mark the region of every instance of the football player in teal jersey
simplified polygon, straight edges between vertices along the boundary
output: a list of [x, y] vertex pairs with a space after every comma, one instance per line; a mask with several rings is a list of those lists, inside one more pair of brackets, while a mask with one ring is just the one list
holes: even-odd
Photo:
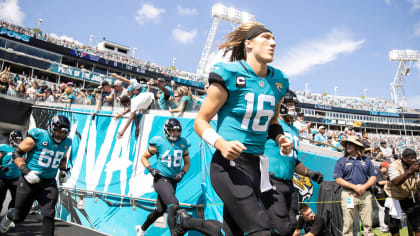
[[[16, 147], [12, 155], [15, 163], [18, 167], [22, 174], [18, 181], [18, 186], [16, 192], [15, 208], [8, 212], [3, 218], [0, 224], [0, 232], [4, 233], [7, 232], [12, 221], [19, 222], [25, 219], [31, 207], [34, 200], [38, 201], [41, 210], [42, 218], [42, 235], [54, 235], [54, 226], [55, 208], [58, 198], [58, 189], [55, 177], [57, 176], [58, 169], [63, 172], [69, 171], [66, 167], [67, 161], [65, 154], [69, 149], [72, 144], [72, 140], [67, 137], [70, 131], [70, 122], [68, 118], [62, 115], [58, 115], [53, 117], [49, 124], [48, 131], [36, 128], [29, 130], [27, 137]], [[26, 153], [26, 159], [23, 158]]]
[[263, 192], [261, 196], [265, 207], [267, 209], [271, 219], [273, 235], [279, 235], [283, 236], [292, 235], [297, 225], [296, 217], [298, 213], [297, 194], [293, 184], [293, 180], [294, 172], [309, 177], [319, 183], [323, 180], [323, 176], [321, 172], [312, 171], [305, 167], [298, 159], [299, 135], [298, 129], [293, 125], [293, 121], [297, 118], [296, 106], [298, 102], [296, 94], [292, 91], [288, 90], [285, 95], [280, 110], [279, 122], [282, 127], [284, 134], [289, 140], [293, 140], [293, 151], [287, 155], [282, 152], [274, 140], [268, 139], [265, 145], [265, 154], [269, 159], [269, 163], [270, 179], [273, 189]]
[[[287, 154], [291, 152], [293, 147], [293, 142], [285, 137], [277, 119], [282, 98], [289, 86], [288, 78], [282, 71], [267, 65], [273, 61], [274, 51], [276, 45], [274, 36], [271, 31], [261, 24], [256, 22], [243, 24], [227, 35], [227, 41], [218, 47], [225, 50], [225, 54], [231, 52], [230, 63], [216, 63], [208, 77], [210, 86], [194, 124], [195, 131], [205, 142], [217, 149], [213, 156], [210, 171], [210, 176], [213, 188], [224, 203], [223, 216], [223, 229], [227, 235], [271, 235], [271, 225], [270, 218], [265, 208], [261, 205], [260, 196], [261, 188], [270, 188], [267, 166], [268, 159], [264, 157], [264, 145], [268, 135], [280, 145], [283, 152]], [[213, 129], [208, 122], [217, 114], [217, 130]], [[260, 171], [260, 161], [263, 168]]]
[[[154, 177], [153, 184], [155, 190], [158, 194], [156, 208], [148, 216], [142, 226], [137, 228], [138, 235], [143, 235], [148, 228], [156, 219], [164, 214], [168, 210], [167, 222], [172, 235], [176, 235], [180, 232], [175, 228], [176, 224], [176, 214], [179, 207], [179, 203], [175, 195], [177, 183], [180, 182], [189, 169], [190, 165], [190, 159], [188, 149], [190, 145], [189, 141], [185, 138], [181, 137], [182, 128], [180, 122], [175, 118], [169, 118], [164, 125], [164, 132], [166, 137], [158, 136], [153, 137], [149, 142], [149, 146], [146, 152], [144, 152], [141, 158], [141, 161], [144, 166], [151, 174]], [[157, 158], [157, 163], [154, 169], [148, 160], [155, 154]]]
[[5, 144], [0, 144], [0, 206], [0, 211], [1, 211], [6, 194], [8, 189], [10, 192], [12, 197], [9, 203], [8, 208], [14, 207], [16, 188], [17, 188], [18, 178], [21, 174], [18, 168], [13, 161], [12, 154], [14, 150], [22, 140], [23, 138], [22, 132], [19, 130], [13, 130], [9, 135], [9, 145]]

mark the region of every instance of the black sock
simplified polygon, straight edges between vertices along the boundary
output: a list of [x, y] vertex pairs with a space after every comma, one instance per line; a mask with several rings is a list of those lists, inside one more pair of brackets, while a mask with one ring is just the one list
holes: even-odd
[[53, 236], [54, 234], [54, 218], [50, 217], [43, 217], [42, 222], [42, 235], [45, 236]]

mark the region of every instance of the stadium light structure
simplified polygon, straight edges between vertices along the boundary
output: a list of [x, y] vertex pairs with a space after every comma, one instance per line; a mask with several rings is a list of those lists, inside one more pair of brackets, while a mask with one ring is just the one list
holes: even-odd
[[172, 65], [174, 69], [175, 67], [176, 58], [173, 58], [172, 61]]
[[43, 21], [44, 20], [40, 18], [38, 22], [38, 28], [41, 32], [41, 25]]
[[391, 85], [391, 95], [393, 103], [405, 107], [406, 105], [406, 100], [404, 86], [405, 77], [410, 74], [410, 68], [413, 61], [415, 62], [420, 60], [420, 51], [414, 50], [393, 50], [389, 52], [389, 59], [392, 61], [400, 61], [399, 66], [396, 73], [393, 82], [389, 85]]
[[132, 50], [132, 56], [134, 59], [135, 55], [137, 48], [134, 47]]
[[90, 35], [89, 40], [89, 46], [91, 46], [92, 41], [94, 37], [94, 35]]
[[222, 20], [237, 24], [241, 24], [251, 22], [256, 22], [256, 16], [252, 15], [247, 12], [237, 10], [231, 7], [227, 7], [221, 4], [216, 4], [212, 6], [212, 12], [213, 22], [208, 35], [197, 69], [197, 74], [206, 74], [205, 69], [208, 62], [208, 58], [211, 50], [220, 20]]

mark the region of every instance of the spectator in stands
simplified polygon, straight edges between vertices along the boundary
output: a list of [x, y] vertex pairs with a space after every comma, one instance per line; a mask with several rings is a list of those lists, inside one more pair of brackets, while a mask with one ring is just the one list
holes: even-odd
[[48, 102], [55, 102], [55, 97], [51, 94], [51, 90], [49, 89], [48, 88], [45, 92], [45, 97], [46, 97], [45, 101]]
[[164, 110], [168, 110], [173, 107], [173, 105], [170, 99], [171, 95], [173, 97], [174, 95], [173, 90], [167, 84], [166, 80], [163, 78], [158, 78], [157, 82], [157, 86], [160, 90], [158, 93], [160, 110], [161, 109]]
[[45, 91], [50, 89], [45, 81], [41, 81], [39, 87], [37, 89], [37, 95], [41, 101], [47, 100], [46, 99], [46, 95]]
[[345, 136], [353, 136], [354, 135], [354, 131], [353, 127], [346, 127], [344, 130]]
[[385, 160], [389, 162], [390, 162], [394, 161], [392, 159], [393, 155], [392, 150], [391, 148], [387, 146], [387, 144], [385, 140], [384, 140], [380, 142], [380, 148], [382, 155], [383, 160]]
[[372, 159], [378, 161], [383, 161], [383, 156], [381, 151], [379, 147], [380, 146], [376, 146], [373, 150], [372, 155]]
[[420, 236], [420, 180], [419, 176], [420, 164], [418, 159], [417, 161], [417, 153], [411, 149], [405, 149], [402, 154], [402, 158], [391, 163], [388, 173], [390, 181], [385, 184], [385, 192], [390, 196], [385, 203], [385, 207], [389, 208], [390, 222], [389, 226], [392, 236], [399, 235], [399, 230], [401, 226], [400, 220], [401, 212], [399, 212], [399, 208], [406, 213], [409, 228], [409, 232], [410, 234], [410, 229], [415, 232], [415, 236]]
[[104, 80], [103, 80], [101, 84], [102, 85], [98, 87], [97, 94], [100, 93], [100, 94], [96, 100], [96, 108], [94, 114], [93, 112], [93, 116], [94, 118], [102, 106], [113, 106], [114, 99], [113, 98], [112, 93], [112, 89], [108, 81]]
[[325, 136], [325, 132], [326, 128], [325, 127], [321, 125], [318, 129], [318, 133], [316, 134], [314, 138], [315, 144], [315, 145], [319, 146], [323, 146], [323, 144], [328, 144], [327, 137]]
[[26, 96], [26, 87], [24, 82], [22, 81], [18, 81], [18, 83], [16, 89], [16, 96], [20, 98], [25, 98]]
[[195, 107], [199, 109], [200, 108], [202, 103], [207, 95], [207, 91], [209, 87], [209, 85], [207, 82], [204, 86], [204, 93], [200, 92], [199, 91], [199, 95], [196, 96], [196, 95], [191, 94], [192, 99], [193, 97], [194, 102], [196, 105]]
[[307, 122], [307, 124], [304, 120], [304, 114], [305, 113], [301, 112], [297, 114], [297, 119], [293, 124], [299, 131], [299, 137], [301, 137], [305, 139], [304, 141], [306, 142], [310, 142], [308, 141], [310, 138], [311, 128], [310, 128], [312, 123], [311, 122]]
[[60, 100], [60, 101], [64, 103], [73, 104], [75, 101], [75, 95], [74, 97], [72, 86], [70, 86], [65, 89], [65, 92]]
[[370, 158], [372, 158], [372, 151], [373, 149], [371, 148], [371, 144], [369, 140], [368, 133], [365, 131], [363, 131], [362, 134], [363, 139], [362, 142], [365, 147], [365, 155], [369, 157]]
[[379, 167], [379, 171], [377, 171], [377, 179], [375, 189], [375, 196], [377, 200], [377, 204], [379, 209], [378, 214], [380, 226], [380, 231], [384, 233], [389, 232], [389, 228], [387, 224], [385, 222], [385, 209], [384, 205], [386, 197], [388, 197], [385, 192], [384, 188], [389, 179], [388, 175], [389, 163], [385, 161], [381, 163]]
[[9, 81], [10, 73], [10, 65], [9, 67], [5, 67], [5, 68], [0, 74], [0, 94], [7, 94], [7, 92], [9, 87], [10, 79]]
[[142, 112], [150, 108], [150, 107], [153, 103], [154, 99], [154, 97], [153, 93], [147, 92], [143, 92], [145, 93], [141, 93], [137, 96], [131, 99], [128, 96], [124, 95], [120, 100], [121, 104], [125, 107], [129, 108], [130, 115], [128, 119], [123, 127], [123, 129], [118, 132], [117, 137], [117, 138], [121, 138], [124, 134], [126, 130], [129, 126], [133, 120], [136, 127], [135, 131], [135, 135], [138, 136], [139, 132], [139, 123], [137, 115], [137, 113]]
[[37, 100], [37, 94], [36, 89], [38, 86], [37, 82], [34, 79], [27, 88], [27, 93], [26, 95], [28, 100], [35, 101]]
[[343, 235], [348, 236], [353, 235], [353, 222], [355, 215], [355, 210], [358, 209], [363, 228], [364, 236], [372, 236], [374, 235], [372, 227], [372, 193], [369, 191], [370, 187], [376, 183], [376, 172], [371, 160], [364, 155], [364, 145], [356, 138], [352, 136], [347, 136], [341, 143], [345, 150], [345, 155], [336, 162], [334, 173], [334, 177], [338, 185], [342, 186], [341, 203], [343, 214]]
[[120, 99], [125, 90], [122, 86], [122, 81], [118, 80], [115, 80], [113, 83], [113, 96], [115, 100], [114, 103], [116, 103], [120, 104]]
[[94, 92], [94, 88], [90, 87], [89, 89], [88, 87], [86, 101], [86, 105], [92, 105], [96, 104], [96, 100], [94, 94], [95, 96]]
[[173, 98], [169, 98], [174, 102], [174, 104], [178, 107], [174, 109], [169, 109], [169, 110], [171, 113], [188, 111], [192, 111], [193, 109], [193, 99], [189, 95], [189, 91], [187, 87], [185, 86], [180, 86], [176, 91], [176, 92], [180, 98], [179, 102], [177, 102]]
[[298, 221], [296, 230], [294, 231], [293, 236], [298, 236], [301, 234], [301, 230], [304, 229], [305, 233], [304, 236], [328, 236], [332, 235], [328, 228], [326, 223], [322, 216], [316, 215], [315, 215], [310, 207], [306, 204], [301, 204], [299, 208], [299, 213], [300, 213]]

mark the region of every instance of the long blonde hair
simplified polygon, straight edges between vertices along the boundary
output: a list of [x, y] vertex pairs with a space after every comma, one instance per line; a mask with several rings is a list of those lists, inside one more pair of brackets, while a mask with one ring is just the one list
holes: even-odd
[[223, 44], [218, 45], [218, 49], [225, 49], [223, 56], [224, 56], [230, 51], [232, 51], [231, 58], [230, 56], [230, 61], [235, 61], [239, 60], [246, 59], [246, 53], [244, 41], [249, 31], [253, 28], [259, 26], [264, 26], [263, 24], [255, 22], [251, 22], [253, 23], [246, 23], [241, 25], [236, 29], [225, 36], [226, 40]]

